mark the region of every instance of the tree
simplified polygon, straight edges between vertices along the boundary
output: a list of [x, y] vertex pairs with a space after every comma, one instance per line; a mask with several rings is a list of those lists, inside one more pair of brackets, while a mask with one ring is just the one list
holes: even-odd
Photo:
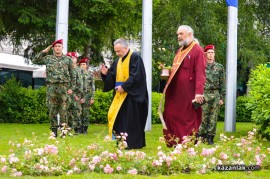
[[[185, 24], [191, 26], [194, 30], [194, 35], [200, 41], [200, 45], [203, 47], [208, 44], [214, 44], [216, 48], [216, 60], [221, 63], [226, 67], [226, 56], [227, 34], [227, 15], [228, 8], [223, 0], [208, 1], [202, 0], [195, 0], [191, 1], [187, 0], [181, 0], [181, 2], [174, 0], [160, 0], [157, 6], [154, 7], [153, 32], [153, 65], [155, 68], [153, 71], [153, 89], [157, 89], [159, 77], [156, 63], [160, 60], [160, 56], [158, 49], [162, 47], [166, 48], [174, 53], [178, 50], [176, 31], [179, 25]], [[243, 0], [245, 1], [239, 1], [238, 18], [239, 21], [238, 26], [238, 81], [241, 83], [246, 83], [249, 75], [249, 69], [254, 67], [259, 63], [265, 62], [269, 59], [270, 53], [269, 30], [269, 0], [265, 1], [261, 0], [257, 1]], [[166, 59], [166, 63], [172, 63], [173, 58]]]
[[[123, 0], [119, 1], [115, 0], [75, 0], [70, 1], [69, 14], [69, 34], [68, 51], [78, 51], [85, 56], [91, 57], [93, 60], [92, 62], [97, 63], [102, 60], [101, 53], [104, 47], [111, 48], [113, 40], [120, 37], [136, 37], [141, 29], [141, 13], [142, 9], [140, 0]], [[15, 48], [15, 53], [20, 49], [22, 40], [26, 40], [29, 42], [29, 46], [25, 52], [25, 56], [31, 58], [36, 53], [50, 44], [55, 38], [56, 9], [57, 1], [48, 0], [42, 1], [22, 0], [6, 0], [4, 4], [0, 2], [0, 22], [1, 26], [0, 31], [1, 40], [6, 39], [10, 39]]]

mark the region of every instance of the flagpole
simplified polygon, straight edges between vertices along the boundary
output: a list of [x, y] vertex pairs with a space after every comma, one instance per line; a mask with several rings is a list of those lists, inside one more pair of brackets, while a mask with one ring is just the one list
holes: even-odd
[[143, 0], [143, 10], [142, 29], [142, 56], [144, 63], [146, 71], [147, 82], [148, 96], [149, 100], [148, 111], [148, 116], [145, 128], [145, 131], [149, 131], [151, 130], [152, 114], [151, 105], [152, 107], [152, 0]]
[[228, 22], [227, 43], [226, 74], [226, 94], [225, 115], [225, 122], [224, 129], [225, 127], [225, 132], [235, 132], [236, 128], [236, 104], [237, 82], [237, 31], [238, 17], [237, 19], [238, 11], [238, 1], [236, 0], [226, 0], [226, 2], [228, 6]]

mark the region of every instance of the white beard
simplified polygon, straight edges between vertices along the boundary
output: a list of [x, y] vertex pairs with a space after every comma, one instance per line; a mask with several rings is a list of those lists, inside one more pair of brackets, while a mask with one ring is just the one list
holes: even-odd
[[188, 38], [184, 40], [178, 42], [179, 44], [179, 46], [188, 46], [190, 44], [191, 40], [192, 39]]

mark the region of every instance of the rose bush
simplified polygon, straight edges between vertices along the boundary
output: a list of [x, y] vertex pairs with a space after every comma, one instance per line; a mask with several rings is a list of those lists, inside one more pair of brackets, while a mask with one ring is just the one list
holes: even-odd
[[261, 168], [266, 169], [270, 169], [270, 158], [269, 160], [270, 149], [263, 146], [255, 137], [257, 130], [253, 128], [253, 131], [248, 132], [247, 136], [236, 138], [232, 136], [228, 138], [225, 134], [220, 134], [220, 141], [216, 142], [216, 145], [209, 145], [203, 144], [200, 140], [194, 145], [194, 137], [185, 137], [183, 143], [178, 145], [173, 148], [167, 148], [164, 141], [163, 137], [160, 138], [160, 146], [154, 151], [147, 155], [141, 150], [125, 150], [126, 145], [125, 140], [128, 134], [123, 133], [118, 139], [118, 148], [115, 141], [112, 140], [107, 136], [102, 140], [84, 147], [74, 148], [70, 146], [65, 142], [66, 138], [56, 138], [49, 136], [47, 141], [40, 141], [38, 136], [34, 134], [32, 139], [26, 139], [21, 143], [14, 141], [9, 141], [10, 150], [8, 155], [0, 155], [0, 175], [13, 176], [31, 175], [32, 176], [48, 176], [69, 175], [89, 172], [93, 172], [109, 174], [151, 175], [152, 176], [160, 174], [165, 175], [173, 175], [181, 173], [195, 173], [202, 174], [215, 172], [217, 165], [256, 165]]

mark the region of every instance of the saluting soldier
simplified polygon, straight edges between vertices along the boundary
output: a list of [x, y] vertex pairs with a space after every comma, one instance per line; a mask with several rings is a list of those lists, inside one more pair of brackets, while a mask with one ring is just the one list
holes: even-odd
[[89, 64], [89, 59], [87, 58], [82, 58], [79, 62], [80, 68], [83, 69], [83, 76], [82, 74], [83, 80], [83, 96], [81, 100], [82, 109], [81, 120], [81, 133], [86, 134], [87, 134], [87, 132], [89, 124], [90, 106], [94, 103], [95, 85], [95, 80], [94, 82], [93, 74], [88, 70]]
[[206, 102], [207, 103], [203, 105], [203, 113], [202, 122], [199, 129], [199, 136], [203, 138], [203, 141], [207, 140], [208, 144], [212, 145], [214, 142], [213, 140], [216, 133], [217, 120], [220, 109], [220, 106], [224, 104], [225, 92], [225, 74], [223, 65], [219, 63], [215, 62], [215, 49], [214, 45], [207, 45], [204, 50], [207, 59], [206, 74], [206, 81], [204, 89], [204, 95]]
[[[56, 138], [57, 136], [57, 131], [58, 125], [57, 114], [61, 115], [60, 116], [60, 123], [61, 125], [65, 123], [68, 124], [67, 117], [67, 110], [69, 106], [69, 99], [72, 92], [74, 88], [72, 81], [76, 80], [75, 79], [74, 71], [72, 65], [72, 59], [69, 57], [63, 54], [63, 40], [57, 40], [45, 49], [36, 55], [32, 61], [35, 64], [42, 65], [46, 65], [46, 77], [47, 91], [46, 98], [49, 113], [50, 123], [50, 127]], [[50, 55], [46, 55], [52, 47], [54, 54]]]
[[80, 100], [83, 96], [83, 78], [82, 74], [83, 72], [81, 68], [77, 65], [77, 59], [78, 57], [76, 52], [68, 52], [66, 55], [71, 57], [73, 62], [73, 66], [75, 74], [75, 80], [73, 86], [75, 87], [72, 96], [71, 94], [71, 99], [70, 106], [68, 111], [69, 125], [70, 127], [74, 128], [75, 135], [79, 134], [81, 131], [81, 121], [80, 119], [82, 111]]

